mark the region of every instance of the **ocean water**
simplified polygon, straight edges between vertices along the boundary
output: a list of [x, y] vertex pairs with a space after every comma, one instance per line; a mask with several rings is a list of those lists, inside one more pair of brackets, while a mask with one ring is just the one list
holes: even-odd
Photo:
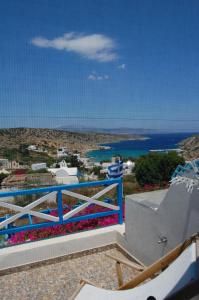
[[113, 148], [110, 150], [96, 150], [88, 152], [87, 156], [95, 159], [95, 161], [99, 162], [103, 160], [110, 160], [112, 156], [120, 154], [124, 158], [132, 157], [136, 158], [146, 154], [151, 150], [158, 149], [168, 149], [179, 148], [178, 143], [184, 139], [195, 134], [193, 133], [173, 133], [171, 134], [154, 134], [146, 135], [149, 139], [144, 140], [126, 141], [116, 142], [118, 143], [102, 144]]

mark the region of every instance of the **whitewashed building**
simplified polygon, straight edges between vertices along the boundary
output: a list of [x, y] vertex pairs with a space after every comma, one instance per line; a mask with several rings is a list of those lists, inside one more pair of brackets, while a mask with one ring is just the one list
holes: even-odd
[[26, 165], [20, 165], [19, 162], [18, 162], [14, 160], [10, 161], [7, 159], [1, 158], [0, 161], [0, 168], [6, 169], [7, 170], [12, 170], [21, 169], [30, 168]]
[[3, 168], [4, 169], [0, 169], [0, 174], [9, 175], [10, 173], [10, 172]]
[[36, 164], [32, 164], [31, 167], [32, 170], [35, 171], [43, 169], [46, 169], [47, 167], [46, 163], [34, 163]]
[[135, 162], [132, 162], [131, 160], [127, 160], [129, 161], [123, 163], [123, 167], [124, 175], [128, 175], [131, 174], [135, 166]]
[[59, 158], [66, 157], [68, 154], [66, 147], [59, 147], [61, 148], [57, 149], [57, 158]]
[[30, 151], [34, 151], [38, 149], [37, 148], [36, 145], [29, 145], [27, 149]]
[[78, 177], [78, 169], [75, 167], [71, 168], [67, 167], [63, 167], [59, 168], [49, 168], [48, 171], [55, 175], [55, 180], [56, 178], [57, 183], [62, 184], [68, 184], [77, 183], [79, 182]]
[[7, 160], [9, 159], [1, 158], [0, 159], [0, 167], [2, 167], [6, 169], [8, 168], [9, 161]]
[[84, 167], [88, 169], [92, 169], [93, 168], [95, 164], [93, 159], [92, 158], [84, 157], [80, 157], [78, 160], [83, 163]]
[[20, 166], [20, 165], [17, 161], [13, 160], [14, 161], [9, 161], [8, 165], [8, 169], [14, 169], [12, 170], [19, 169], [27, 166]]
[[58, 163], [61, 169], [62, 168], [67, 167], [67, 164], [65, 160], [62, 160], [62, 161]]

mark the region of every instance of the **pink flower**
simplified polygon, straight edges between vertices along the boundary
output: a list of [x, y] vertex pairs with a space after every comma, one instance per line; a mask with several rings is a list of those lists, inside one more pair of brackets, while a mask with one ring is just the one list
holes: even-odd
[[[65, 224], [63, 225], [58, 225], [45, 228], [24, 231], [13, 234], [9, 240], [9, 244], [17, 244], [40, 239], [47, 238], [63, 234], [68, 234], [85, 230], [90, 230], [106, 226], [110, 226], [118, 223], [118, 215], [113, 215], [109, 216], [92, 219], [79, 221], [79, 222]], [[76, 216], [81, 216], [100, 212], [109, 211], [107, 208], [94, 205], [92, 205], [77, 214]], [[58, 215], [57, 210], [51, 211], [51, 215], [56, 216]], [[73, 208], [69, 208], [64, 210], [64, 214], [71, 210]], [[123, 208], [123, 219], [124, 217], [124, 206]], [[34, 222], [36, 223], [37, 219], [35, 217]]]

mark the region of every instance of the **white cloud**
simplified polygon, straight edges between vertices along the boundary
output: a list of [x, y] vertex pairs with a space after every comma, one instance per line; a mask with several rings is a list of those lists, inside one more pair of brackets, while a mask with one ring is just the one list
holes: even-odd
[[101, 62], [107, 62], [115, 60], [119, 57], [116, 52], [116, 44], [114, 40], [102, 34], [92, 34], [88, 35], [82, 34], [78, 34], [73, 32], [69, 32], [64, 34], [63, 36], [52, 39], [48, 39], [43, 37], [36, 37], [31, 40], [32, 44], [38, 47], [47, 48], [53, 48], [57, 50], [60, 50], [69, 52], [73, 52], [82, 56], [88, 59], [95, 60]]
[[126, 67], [126, 64], [122, 63], [124, 64], [118, 65], [118, 69], [123, 69], [123, 71]]
[[108, 80], [110, 78], [109, 75], [98, 75], [96, 71], [92, 71], [90, 75], [89, 73], [88, 79], [91, 80]]

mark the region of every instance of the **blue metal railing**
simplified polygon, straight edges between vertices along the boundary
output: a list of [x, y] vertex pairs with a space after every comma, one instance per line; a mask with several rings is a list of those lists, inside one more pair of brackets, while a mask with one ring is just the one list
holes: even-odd
[[[16, 215], [6, 215], [0, 218], [0, 235], [10, 234], [27, 230], [43, 228], [57, 225], [61, 225], [74, 222], [113, 215], [114, 214], [118, 214], [118, 223], [123, 224], [123, 187], [121, 178], [116, 179], [112, 179], [100, 181], [96, 181], [76, 184], [56, 186], [51, 187], [28, 189], [30, 190], [21, 190], [6, 192], [0, 192], [0, 207], [2, 207], [16, 211]], [[44, 194], [45, 193], [46, 195], [36, 200], [24, 207], [8, 203], [2, 198], [8, 197], [12, 197], [36, 194]], [[57, 200], [57, 210], [58, 216], [56, 217], [50, 216], [50, 210], [37, 211], [32, 209], [47, 200], [49, 193], [54, 194]], [[62, 198], [62, 194], [73, 196], [81, 201], [79, 205], [76, 205], [74, 209], [64, 214], [64, 210]], [[90, 198], [83, 195], [72, 192], [72, 190], [93, 187], [99, 187], [100, 185], [106, 188]], [[85, 208], [93, 204], [108, 208], [110, 210], [95, 213], [91, 213], [83, 215], [75, 215]], [[96, 200], [116, 186], [117, 192], [117, 205], [112, 205], [107, 199], [101, 200]], [[31, 217], [36, 215], [37, 213], [39, 218], [51, 219], [44, 222], [34, 224]], [[18, 226], [15, 221], [26, 217], [30, 224], [26, 225]]]

